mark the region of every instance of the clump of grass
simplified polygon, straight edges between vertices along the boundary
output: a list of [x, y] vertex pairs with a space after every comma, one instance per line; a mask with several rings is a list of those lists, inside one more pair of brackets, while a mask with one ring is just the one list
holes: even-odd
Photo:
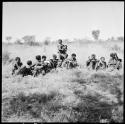
[[123, 122], [123, 106], [118, 105], [118, 106], [115, 107], [112, 112], [112, 121], [111, 119], [112, 122], [121, 123]]
[[83, 76], [82, 72], [78, 71], [74, 71], [73, 73], [73, 77], [69, 80], [72, 82], [76, 82], [82, 84], [86, 84], [86, 82], [87, 84], [86, 79], [83, 78]]
[[80, 96], [81, 100], [76, 107], [72, 108], [77, 112], [78, 115], [77, 120], [79, 122], [100, 122], [100, 119], [111, 119], [111, 114], [112, 106], [104, 102], [100, 102], [98, 98], [98, 97], [90, 95], [86, 95], [84, 96]]
[[[112, 114], [112, 111], [115, 107], [117, 105], [117, 107], [118, 107], [124, 104], [123, 103], [121, 100], [122, 92], [120, 88], [118, 87], [123, 84], [122, 83], [123, 79], [122, 76], [118, 75], [110, 75], [102, 73], [93, 73], [87, 80], [86, 78], [86, 82], [91, 82], [93, 83], [98, 82], [97, 86], [98, 85], [102, 90], [102, 88], [110, 91], [110, 93], [116, 95], [117, 100], [118, 98], [118, 102], [116, 105], [115, 103], [108, 103], [105, 100], [101, 101], [102, 96], [100, 96], [101, 94], [94, 93], [92, 96], [92, 94], [88, 94], [86, 95], [80, 90], [75, 90], [74, 93], [79, 99], [80, 97], [80, 103], [75, 107], [74, 108], [76, 114], [77, 112], [77, 116], [74, 117], [76, 117], [78, 122], [100, 122], [102, 120], [108, 120], [110, 122], [123, 122], [123, 117], [122, 112], [123, 114], [122, 109], [120, 111], [116, 110], [115, 112], [116, 114], [115, 118]], [[79, 78], [77, 79], [78, 83], [79, 83]]]
[[19, 116], [25, 113], [29, 113], [31, 115], [35, 118], [39, 118], [41, 116], [41, 112], [42, 110], [48, 102], [52, 100], [56, 95], [56, 93], [55, 92], [51, 92], [51, 94], [42, 94], [38, 93], [30, 94], [27, 96], [23, 93], [19, 93], [17, 96], [10, 100], [10, 110], [11, 110], [13, 114], [17, 114]]

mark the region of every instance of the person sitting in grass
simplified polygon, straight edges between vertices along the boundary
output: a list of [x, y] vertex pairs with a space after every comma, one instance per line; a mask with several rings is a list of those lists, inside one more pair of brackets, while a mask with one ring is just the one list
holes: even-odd
[[110, 71], [112, 71], [116, 69], [118, 69], [118, 71], [121, 67], [121, 62], [122, 60], [118, 58], [117, 54], [115, 53], [111, 53], [110, 56], [110, 58], [107, 66]]
[[37, 55], [36, 58], [36, 63], [34, 65], [34, 77], [39, 75], [40, 73], [44, 75], [45, 75], [45, 69], [44, 71], [45, 65], [44, 67], [44, 62], [46, 58], [46, 56], [42, 56], [42, 61], [41, 59], [41, 56], [39, 55]]
[[92, 54], [91, 57], [90, 56], [88, 61], [87, 59], [86, 66], [89, 70], [95, 70], [96, 69], [96, 65], [98, 62], [97, 58], [96, 60], [96, 55], [94, 54]]
[[23, 64], [21, 61], [20, 57], [16, 57], [14, 63], [13, 64], [12, 71], [12, 75], [18, 74], [16, 73], [22, 68]]
[[122, 67], [122, 59], [119, 58], [117, 54], [118, 53], [114, 53], [114, 56], [117, 62], [116, 65], [115, 69], [116, 68], [118, 70], [120, 70]]
[[106, 70], [107, 65], [105, 59], [105, 57], [101, 57], [99, 61], [100, 62], [97, 62], [96, 66], [96, 70]]
[[58, 67], [58, 63], [59, 59], [57, 59], [57, 55], [55, 54], [53, 54], [53, 58], [51, 59], [50, 60], [50, 65], [51, 63], [50, 68], [52, 69], [56, 69]]
[[32, 65], [32, 61], [30, 60], [27, 61], [27, 66], [25, 66], [19, 70], [20, 71], [16, 74], [18, 75], [22, 75], [24, 78], [24, 76], [33, 75], [34, 66]]
[[71, 53], [71, 58], [70, 59], [66, 59], [66, 60], [63, 65], [63, 67], [66, 67], [68, 69], [72, 69], [77, 67], [78, 65], [76, 57], [76, 54], [74, 52], [72, 55]]

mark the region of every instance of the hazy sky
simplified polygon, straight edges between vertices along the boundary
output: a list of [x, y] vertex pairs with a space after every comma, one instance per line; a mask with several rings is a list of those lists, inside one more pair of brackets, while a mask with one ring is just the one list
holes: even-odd
[[106, 39], [112, 36], [116, 37], [119, 36], [124, 36], [124, 2], [3, 2], [3, 38], [6, 36], [12, 36], [15, 38], [20, 38], [24, 36], [25, 35], [36, 35], [36, 38], [40, 40], [44, 39], [46, 37], [51, 37], [52, 39], [65, 38], [70, 38], [68, 39], [77, 38], [86, 38], [84, 37], [92, 38], [91, 31], [94, 29], [100, 29], [101, 33], [99, 38]]

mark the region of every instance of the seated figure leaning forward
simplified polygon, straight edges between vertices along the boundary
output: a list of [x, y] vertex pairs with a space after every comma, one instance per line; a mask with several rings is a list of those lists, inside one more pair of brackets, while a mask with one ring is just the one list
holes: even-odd
[[37, 55], [36, 58], [37, 62], [35, 63], [34, 70], [34, 75], [33, 73], [34, 77], [39, 75], [40, 74], [45, 75], [46, 71], [46, 65], [45, 60], [46, 62], [46, 56], [42, 56], [42, 61], [41, 59], [41, 56], [39, 55]]
[[96, 60], [96, 55], [94, 54], [92, 54], [91, 57], [90, 56], [86, 63], [86, 67], [90, 70], [95, 70], [96, 69], [96, 65], [98, 62], [97, 58]]
[[72, 69], [78, 67], [77, 59], [76, 58], [76, 54], [74, 53], [72, 54], [70, 59], [66, 59], [63, 64], [63, 68], [64, 67], [68, 69]]
[[116, 53], [111, 53], [110, 56], [110, 58], [107, 66], [109, 71], [120, 70], [122, 67], [122, 59], [119, 59]]

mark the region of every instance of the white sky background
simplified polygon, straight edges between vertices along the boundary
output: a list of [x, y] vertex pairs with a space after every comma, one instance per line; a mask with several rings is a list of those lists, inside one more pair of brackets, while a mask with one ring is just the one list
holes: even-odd
[[3, 34], [3, 39], [5, 39], [5, 36], [11, 36], [14, 38], [21, 38], [26, 35], [35, 35], [37, 39], [42, 41], [44, 38], [49, 37], [53, 40], [60, 38], [67, 38], [71, 39], [76, 38], [92, 38], [91, 31], [95, 29], [99, 29], [101, 31], [100, 36], [101, 39], [106, 39], [113, 36], [115, 37], [120, 36], [124, 36], [124, 2], [3, 2], [3, 28], [2, 26]]

